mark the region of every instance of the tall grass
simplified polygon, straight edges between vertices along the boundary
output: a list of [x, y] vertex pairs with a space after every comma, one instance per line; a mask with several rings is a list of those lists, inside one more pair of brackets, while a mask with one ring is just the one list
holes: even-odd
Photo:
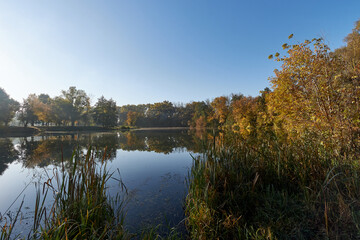
[[192, 239], [342, 239], [349, 239], [360, 238], [360, 169], [356, 155], [335, 155], [325, 149], [321, 144], [305, 139], [291, 143], [281, 143], [277, 138], [269, 140], [265, 139], [257, 140], [242, 139], [232, 136], [222, 141], [210, 146], [202, 157], [194, 158], [194, 162], [188, 177], [189, 185], [189, 191], [186, 202], [187, 225]]
[[[107, 189], [107, 182], [114, 176], [106, 168], [106, 152], [99, 162], [96, 161], [96, 152], [89, 148], [87, 152], [86, 156], [81, 156], [79, 152], [75, 152], [71, 160], [67, 164], [63, 161], [61, 167], [54, 170], [54, 176], [45, 183], [42, 190], [38, 189], [36, 198], [35, 211], [33, 221], [33, 226], [27, 237], [29, 239], [128, 239], [131, 237], [124, 228], [124, 200], [118, 196], [114, 199], [108, 196]], [[2, 228], [0, 238], [2, 240], [13, 238], [11, 234], [16, 221], [11, 224], [5, 224]], [[54, 202], [51, 208], [46, 207], [46, 198], [49, 192], [54, 193]], [[120, 179], [121, 188], [125, 188]]]

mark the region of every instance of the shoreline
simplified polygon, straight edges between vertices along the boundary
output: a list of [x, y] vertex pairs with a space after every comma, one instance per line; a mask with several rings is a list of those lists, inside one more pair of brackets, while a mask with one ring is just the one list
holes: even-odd
[[40, 131], [38, 128], [34, 127], [18, 127], [10, 126], [6, 127], [2, 126], [1, 128], [0, 126], [0, 137], [22, 137], [33, 136], [39, 133]]
[[140, 128], [130, 129], [132, 130], [137, 131], [141, 131], [158, 130], [187, 130], [191, 128], [189, 127], [141, 127]]
[[0, 138], [13, 137], [24, 137], [35, 136], [41, 134], [51, 134], [55, 133], [62, 134], [70, 133], [87, 132], [95, 132], [130, 131], [152, 131], [173, 130], [187, 130], [191, 127], [147, 127], [135, 128], [125, 127], [111, 128], [96, 126], [46, 126], [26, 127], [10, 126], [6, 127], [2, 126], [0, 129]]

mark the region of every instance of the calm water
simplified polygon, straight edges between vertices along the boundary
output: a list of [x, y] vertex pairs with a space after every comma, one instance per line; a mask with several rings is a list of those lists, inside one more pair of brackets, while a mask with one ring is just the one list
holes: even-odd
[[[21, 230], [25, 232], [30, 224], [35, 202], [36, 185], [41, 186], [52, 174], [53, 168], [61, 164], [62, 154], [65, 160], [69, 160], [75, 148], [86, 150], [89, 144], [101, 150], [107, 147], [107, 152], [111, 156], [107, 163], [111, 171], [116, 171], [115, 177], [119, 176], [116, 169], [119, 169], [122, 179], [128, 190], [127, 199], [128, 197], [126, 225], [130, 231], [135, 232], [144, 227], [162, 224], [168, 226], [183, 226], [182, 221], [184, 217], [183, 204], [187, 189], [186, 184], [186, 177], [192, 162], [191, 154], [195, 155], [201, 152], [203, 142], [201, 133], [195, 134], [187, 130], [173, 130], [139, 131], [111, 133], [100, 133], [62, 134], [17, 138], [0, 138], [0, 213], [11, 218], [23, 199]], [[116, 181], [109, 181], [109, 191], [112, 196], [122, 192]], [[49, 201], [53, 198], [49, 196]]]

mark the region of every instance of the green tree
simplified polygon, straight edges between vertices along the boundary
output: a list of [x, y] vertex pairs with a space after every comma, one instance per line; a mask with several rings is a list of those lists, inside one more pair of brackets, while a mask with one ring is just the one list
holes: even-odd
[[175, 112], [175, 109], [172, 103], [168, 101], [162, 101], [164, 102], [160, 102], [152, 104], [151, 104], [149, 108], [146, 112], [146, 116], [151, 122], [153, 126], [172, 126], [173, 116]]
[[19, 109], [20, 105], [18, 102], [11, 98], [9, 96], [5, 91], [4, 89], [0, 88], [0, 123], [3, 123], [6, 127], [8, 124], [13, 118], [16, 112]]
[[72, 126], [74, 126], [76, 121], [78, 121], [82, 119], [89, 111], [90, 107], [90, 99], [87, 95], [84, 90], [77, 90], [76, 87], [71, 87], [66, 91], [62, 90], [62, 97], [69, 103], [71, 107], [67, 109], [66, 113], [70, 121]]
[[65, 125], [71, 120], [69, 115], [68, 112], [72, 111], [73, 107], [71, 103], [65, 99], [61, 97], [55, 97], [52, 101], [50, 105], [50, 112], [51, 122], [55, 123], [58, 126], [62, 124]]
[[103, 96], [98, 99], [98, 100], [93, 110], [93, 116], [95, 123], [99, 124], [106, 127], [111, 127], [116, 126], [118, 121], [117, 116], [117, 111], [116, 102], [111, 99], [109, 100], [105, 99], [104, 96]]

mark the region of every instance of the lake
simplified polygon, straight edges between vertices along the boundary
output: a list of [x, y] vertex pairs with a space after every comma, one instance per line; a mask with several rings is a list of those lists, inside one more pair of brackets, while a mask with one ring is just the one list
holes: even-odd
[[[8, 218], [12, 218], [24, 199], [24, 204], [21, 211], [21, 219], [15, 232], [25, 234], [30, 228], [31, 220], [35, 203], [36, 187], [41, 187], [51, 177], [54, 168], [61, 166], [62, 159], [69, 161], [75, 149], [85, 152], [89, 145], [103, 152], [106, 147], [108, 169], [113, 172], [116, 178], [121, 178], [127, 189], [127, 193], [121, 190], [118, 181], [113, 180], [109, 181], [109, 195], [114, 196], [119, 194], [127, 199], [126, 209], [127, 213], [125, 223], [130, 232], [136, 232], [140, 229], [161, 224], [163, 228], [176, 226], [180, 229], [184, 230], [184, 202], [187, 192], [186, 178], [192, 163], [192, 155], [198, 155], [202, 150], [205, 135], [187, 130], [137, 130], [126, 132], [88, 133], [60, 134], [47, 134], [39, 136], [8, 138], [0, 138], [0, 213]], [[50, 194], [47, 205], [51, 205], [52, 199]]]

